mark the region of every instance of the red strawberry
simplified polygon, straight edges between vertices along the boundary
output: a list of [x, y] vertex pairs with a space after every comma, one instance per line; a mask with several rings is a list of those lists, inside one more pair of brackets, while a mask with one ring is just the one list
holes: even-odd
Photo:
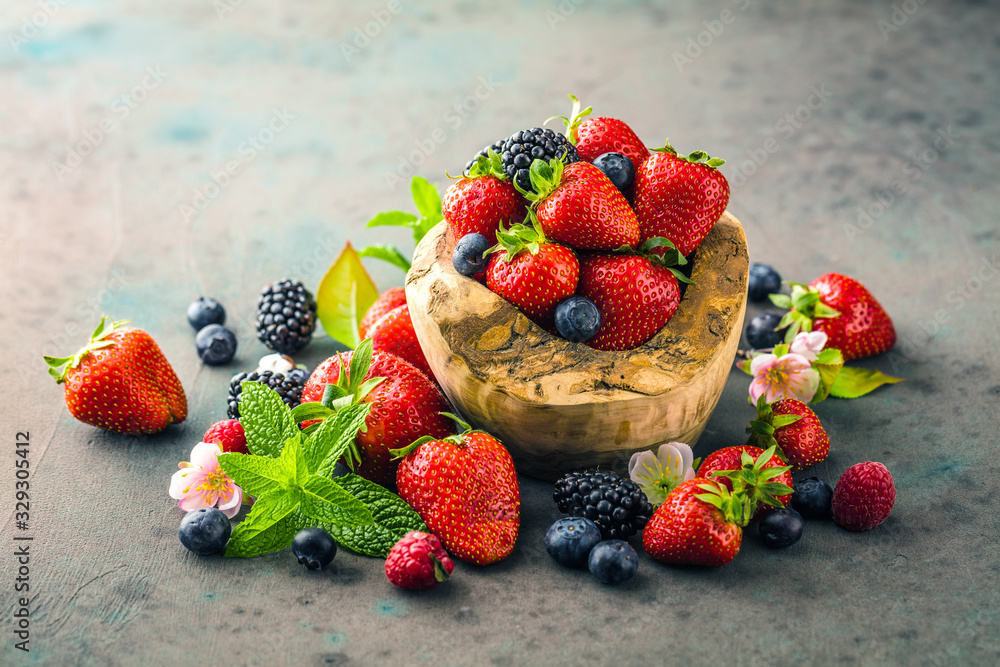
[[[321, 401], [326, 384], [339, 384], [349, 394], [371, 405], [371, 411], [366, 420], [366, 430], [359, 433], [355, 440], [360, 450], [362, 461], [356, 472], [367, 479], [383, 485], [391, 484], [395, 478], [397, 463], [392, 461], [388, 450], [406, 446], [422, 435], [431, 434], [443, 438], [453, 431], [448, 419], [439, 413], [448, 410], [447, 402], [434, 383], [411, 364], [392, 354], [382, 351], [372, 351], [370, 365], [352, 363], [356, 354], [363, 362], [364, 350], [370, 350], [370, 342], [363, 342], [355, 352], [348, 352], [328, 358], [315, 369], [303, 389], [302, 402]], [[361, 387], [362, 382], [377, 377], [386, 378], [366, 394]], [[352, 365], [358, 366], [358, 378], [352, 378]], [[346, 371], [341, 379], [341, 363]]]
[[494, 253], [489, 260], [486, 271], [486, 284], [489, 289], [514, 305], [540, 325], [548, 327], [554, 323], [554, 312], [558, 303], [575, 292], [578, 283], [580, 268], [579, 262], [572, 250], [562, 245], [548, 242], [540, 227], [536, 223], [533, 229], [517, 224], [508, 231], [501, 228], [497, 235], [500, 243], [492, 249]]
[[465, 561], [483, 565], [501, 560], [512, 552], [519, 528], [520, 498], [518, 482], [511, 456], [501, 443], [485, 432], [469, 430], [465, 423], [466, 432], [441, 439], [421, 438], [409, 446], [394, 453], [405, 457], [399, 465], [396, 478], [400, 496], [416, 510], [432, 532], [437, 535], [451, 554]]
[[381, 316], [370, 329], [368, 333], [373, 342], [373, 348], [394, 354], [409, 362], [415, 366], [430, 378], [435, 378], [425, 357], [415, 332], [407, 305], [405, 304]]
[[65, 400], [72, 415], [79, 420], [106, 430], [131, 435], [157, 433], [172, 423], [182, 422], [187, 416], [187, 400], [181, 383], [153, 338], [146, 331], [103, 317], [88, 344], [74, 356], [65, 358], [44, 357], [50, 367], [49, 373], [59, 383], [65, 383]]
[[[793, 481], [791, 470], [778, 455], [774, 454], [769, 459], [764, 461], [757, 471], [779, 468], [783, 471], [776, 475], [758, 475], [765, 484], [785, 484], [790, 490], [783, 494], [776, 493], [776, 487], [765, 486], [760, 490], [747, 486], [748, 494], [758, 494], [751, 522], [759, 521], [773, 507], [766, 499], [772, 497], [778, 501], [780, 507], [786, 507], [791, 498]], [[745, 445], [727, 447], [716, 451], [706, 457], [698, 469], [697, 473], [699, 477], [716, 479], [710, 473], [718, 471], [742, 470], [746, 468], [752, 469], [765, 450], [758, 447]], [[732, 491], [732, 482], [729, 478], [722, 476], [717, 478]]]
[[708, 566], [723, 566], [734, 558], [741, 547], [743, 518], [740, 504], [720, 481], [697, 477], [682, 483], [670, 492], [646, 525], [643, 532], [643, 547], [651, 557], [663, 563], [675, 565], [690, 564]]
[[366, 312], [359, 325], [359, 339], [362, 340], [369, 337], [369, 330], [375, 322], [388, 312], [406, 304], [405, 290], [401, 287], [392, 287], [382, 292]]
[[573, 95], [568, 95], [573, 102], [573, 109], [570, 117], [555, 117], [563, 120], [566, 126], [566, 136], [570, 142], [575, 144], [577, 151], [581, 158], [589, 162], [607, 152], [618, 152], [629, 158], [637, 168], [651, 153], [627, 124], [617, 118], [603, 117], [586, 118], [592, 111], [591, 107], [581, 110], [581, 102]]
[[758, 415], [745, 430], [750, 436], [747, 444], [765, 448], [776, 444], [779, 453], [795, 472], [826, 459], [829, 452], [829, 437], [815, 413], [804, 403], [795, 399], [783, 399], [768, 405], [764, 396], [760, 396], [757, 406]]
[[893, 479], [889, 471], [881, 462], [864, 462], [853, 465], [846, 470], [836, 484], [832, 504], [833, 519], [838, 525], [848, 530], [859, 531], [869, 530], [881, 524], [889, 515], [894, 504], [896, 491]]
[[388, 554], [385, 564], [385, 570], [388, 580], [398, 587], [410, 590], [422, 590], [433, 587], [448, 580], [449, 576], [454, 571], [454, 563], [443, 547], [437, 536], [420, 531], [410, 531], [394, 545]]
[[649, 340], [667, 323], [677, 310], [680, 300], [680, 291], [677, 278], [671, 270], [639, 255], [592, 254], [583, 258], [580, 265], [579, 293], [594, 302], [601, 315], [601, 325], [597, 333], [585, 343], [594, 348], [604, 350], [622, 350], [635, 348]]
[[805, 285], [793, 283], [791, 296], [783, 295], [772, 295], [772, 301], [777, 305], [791, 309], [779, 323], [779, 327], [789, 326], [785, 339], [790, 342], [799, 331], [822, 331], [828, 335], [827, 347], [839, 349], [845, 361], [883, 353], [892, 348], [896, 341], [897, 335], [891, 320], [881, 305], [860, 282], [837, 273], [828, 273]]
[[490, 157], [480, 155], [470, 169], [468, 177], [461, 178], [449, 187], [444, 196], [442, 205], [443, 215], [456, 240], [470, 233], [478, 233], [484, 236], [492, 243], [500, 226], [506, 226], [523, 221], [525, 214], [525, 201], [507, 178], [499, 155], [491, 150]]
[[566, 166], [559, 160], [553, 159], [548, 163], [538, 160], [532, 163], [530, 170], [531, 183], [536, 192], [524, 192], [546, 236], [551, 240], [580, 249], [610, 250], [625, 246], [634, 246], [639, 240], [639, 224], [635, 214], [625, 197], [604, 173], [588, 162], [576, 162]]
[[681, 156], [667, 143], [663, 149], [656, 149], [652, 155], [637, 168], [634, 190], [634, 203], [643, 241], [655, 237], [664, 237], [672, 241], [681, 254], [688, 255], [700, 244], [725, 211], [729, 201], [730, 191], [728, 182], [717, 168], [725, 162], [718, 158], [711, 158], [702, 151], [696, 151], [687, 156]]
[[202, 438], [202, 442], [219, 444], [223, 452], [248, 454], [248, 450], [245, 432], [239, 420], [233, 419], [228, 419], [217, 422], [210, 427]]

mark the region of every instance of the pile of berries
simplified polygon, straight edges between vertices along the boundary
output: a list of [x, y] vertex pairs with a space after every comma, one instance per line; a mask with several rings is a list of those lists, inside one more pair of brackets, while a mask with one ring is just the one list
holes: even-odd
[[690, 282], [680, 269], [724, 213], [729, 199], [729, 184], [717, 169], [723, 162], [699, 150], [684, 157], [669, 145], [650, 151], [623, 120], [589, 116], [591, 109], [580, 110], [579, 100], [574, 100], [573, 114], [565, 119], [566, 135], [538, 128], [519, 132], [482, 150], [468, 165], [464, 177], [452, 185], [443, 197], [443, 214], [457, 243], [452, 260], [457, 272], [480, 280], [542, 327], [573, 342], [604, 350], [628, 350], [646, 343], [673, 318], [682, 297], [681, 283]]

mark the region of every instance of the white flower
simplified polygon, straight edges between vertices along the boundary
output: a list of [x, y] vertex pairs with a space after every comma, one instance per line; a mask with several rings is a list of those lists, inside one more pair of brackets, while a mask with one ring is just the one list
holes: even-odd
[[796, 335], [789, 348], [789, 352], [801, 355], [811, 362], [815, 361], [827, 343], [828, 337], [826, 333], [821, 331], [814, 331], [810, 332], [801, 332]]
[[669, 492], [682, 482], [695, 478], [693, 466], [694, 457], [690, 446], [680, 442], [671, 442], [660, 445], [655, 456], [651, 451], [635, 452], [630, 459], [628, 469], [630, 479], [641, 487], [650, 503], [657, 505], [661, 504]]

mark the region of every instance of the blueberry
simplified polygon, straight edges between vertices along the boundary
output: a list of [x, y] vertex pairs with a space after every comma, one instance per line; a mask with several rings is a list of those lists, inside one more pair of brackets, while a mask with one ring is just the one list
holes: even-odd
[[224, 549], [230, 537], [232, 530], [231, 523], [224, 513], [216, 507], [197, 509], [187, 513], [181, 520], [178, 532], [179, 538], [183, 545], [191, 551], [202, 556], [211, 555]]
[[296, 367], [284, 373], [285, 377], [304, 384], [309, 378], [311, 374], [308, 369], [300, 368]]
[[199, 331], [195, 339], [196, 351], [203, 362], [208, 365], [220, 365], [228, 363], [233, 359], [237, 346], [237, 339], [233, 332], [219, 324], [210, 324]]
[[832, 517], [832, 506], [833, 490], [829, 484], [815, 477], [810, 477], [794, 483], [794, 491], [791, 498], [791, 505], [804, 517], [810, 519], [823, 519]]
[[589, 570], [601, 583], [614, 585], [619, 584], [631, 578], [635, 573], [638, 567], [638, 557], [634, 548], [623, 540], [607, 540], [592, 548], [588, 561]]
[[567, 517], [558, 520], [549, 528], [545, 536], [545, 548], [555, 561], [564, 566], [576, 568], [586, 566], [591, 549], [600, 542], [602, 538], [600, 530], [595, 523], [588, 519], [580, 517]]
[[470, 233], [462, 237], [458, 242], [453, 252], [453, 266], [459, 274], [466, 276], [473, 276], [485, 270], [488, 260], [483, 254], [491, 247], [487, 237], [477, 233]]
[[782, 280], [780, 275], [771, 267], [767, 265], [759, 263], [750, 263], [749, 268], [749, 275], [748, 298], [753, 302], [764, 302], [768, 301], [768, 294], [780, 293]]
[[187, 318], [191, 326], [198, 331], [211, 324], [224, 324], [226, 315], [223, 307], [219, 302], [212, 298], [201, 297], [189, 305], [187, 309]]
[[601, 317], [596, 305], [590, 300], [582, 296], [569, 296], [556, 306], [555, 321], [556, 328], [560, 335], [572, 342], [583, 342], [593, 337], [601, 326]]
[[759, 535], [766, 545], [773, 548], [783, 548], [791, 546], [801, 538], [804, 525], [802, 517], [796, 510], [787, 508], [781, 508], [773, 511], [764, 516], [758, 524]]
[[773, 312], [766, 312], [753, 317], [746, 329], [746, 339], [754, 349], [770, 348], [783, 342], [785, 329], [775, 331], [775, 327], [780, 323], [783, 315]]
[[615, 152], [609, 152], [601, 155], [593, 160], [593, 165], [603, 172], [622, 193], [630, 189], [634, 182], [635, 174], [635, 167], [631, 160], [622, 154]]
[[337, 550], [335, 542], [328, 532], [318, 527], [302, 529], [295, 536], [292, 543], [292, 550], [299, 563], [312, 570], [318, 570], [328, 565], [333, 560]]

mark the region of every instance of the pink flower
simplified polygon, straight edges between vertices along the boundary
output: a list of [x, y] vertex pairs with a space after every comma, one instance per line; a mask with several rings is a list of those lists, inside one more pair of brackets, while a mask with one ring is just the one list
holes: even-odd
[[239, 511], [242, 500], [242, 490], [227, 476], [219, 465], [217, 457], [223, 452], [218, 444], [201, 442], [194, 447], [191, 454], [191, 462], [179, 462], [180, 470], [172, 475], [169, 493], [170, 497], [178, 499], [180, 509], [186, 512], [205, 507], [217, 506], [229, 518], [233, 518]]
[[811, 361], [801, 354], [789, 353], [779, 357], [773, 354], [764, 354], [754, 357], [751, 363], [751, 374], [754, 378], [749, 387], [750, 398], [755, 405], [761, 395], [765, 395], [768, 403], [787, 398], [793, 398], [807, 403], [814, 397], [819, 386], [819, 373], [811, 367]]
[[828, 337], [826, 333], [821, 331], [814, 331], [812, 332], [801, 332], [796, 335], [791, 344], [789, 350], [792, 353], [799, 354], [811, 362], [816, 360], [819, 354], [823, 349], [827, 343]]

